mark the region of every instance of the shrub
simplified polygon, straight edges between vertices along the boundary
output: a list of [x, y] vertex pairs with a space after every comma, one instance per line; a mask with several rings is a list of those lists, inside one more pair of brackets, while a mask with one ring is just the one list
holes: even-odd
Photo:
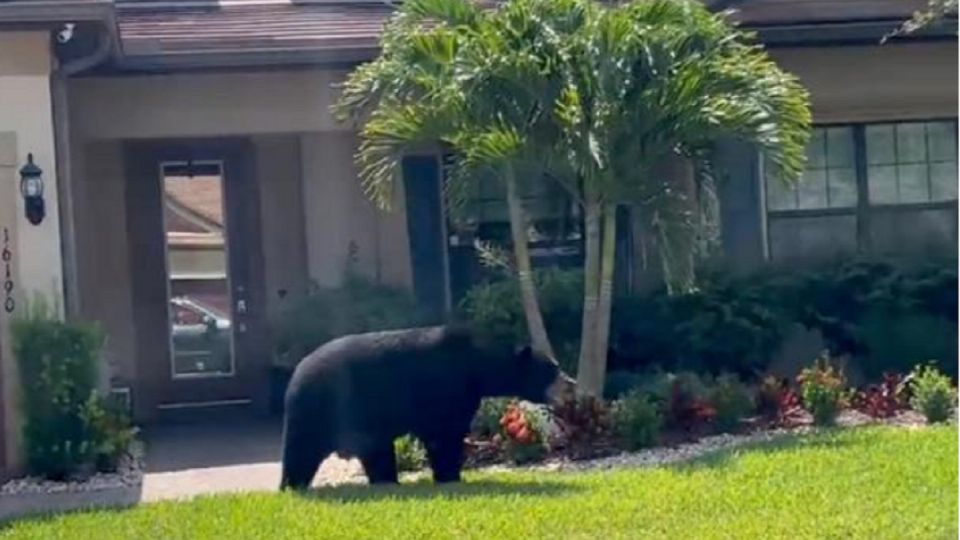
[[673, 371], [721, 372], [730, 371], [742, 376], [752, 375], [764, 367], [781, 342], [788, 321], [779, 307], [773, 288], [740, 281], [725, 281], [715, 278], [704, 282], [699, 290], [688, 294], [668, 295], [664, 290], [645, 297], [618, 298], [614, 306], [612, 337], [616, 354], [611, 361], [611, 369], [635, 370], [656, 367]]
[[906, 407], [907, 403], [905, 392], [904, 377], [897, 374], [885, 373], [881, 383], [870, 385], [865, 389], [857, 393], [854, 400], [854, 405], [856, 409], [874, 418], [888, 418], [894, 416]]
[[828, 356], [824, 355], [816, 360], [812, 366], [804, 369], [798, 377], [798, 382], [801, 386], [801, 394], [804, 405], [813, 417], [815, 425], [832, 425], [843, 404], [844, 398], [844, 386], [845, 380], [842, 372], [831, 364]]
[[400, 471], [417, 471], [422, 469], [425, 465], [427, 461], [426, 452], [421, 442], [416, 438], [408, 434], [398, 438], [394, 441], [394, 445], [397, 468]]
[[912, 407], [921, 412], [930, 423], [944, 422], [952, 417], [956, 401], [956, 392], [952, 387], [950, 379], [933, 366], [918, 366], [914, 373], [911, 384], [913, 395], [911, 402]]
[[93, 457], [96, 469], [101, 472], [115, 472], [122, 458], [127, 455], [136, 437], [138, 430], [131, 423], [129, 416], [120, 406], [92, 393], [81, 413], [84, 421], [89, 426], [91, 434], [93, 447]]
[[651, 376], [636, 390], [645, 392], [662, 413], [664, 424], [668, 428], [691, 432], [701, 430], [713, 422], [716, 412], [710, 403], [708, 387], [701, 377], [691, 372], [659, 373]]
[[797, 323], [821, 333], [831, 354], [855, 357], [867, 377], [878, 377], [885, 371], [904, 371], [922, 358], [939, 358], [941, 370], [954, 377], [957, 372], [957, 261], [932, 261], [919, 266], [912, 261], [858, 260], [805, 269], [778, 268], [741, 279], [717, 274], [705, 276], [696, 292], [670, 296], [664, 290], [642, 296], [618, 297], [615, 302], [611, 339], [613, 349], [609, 369], [635, 371], [656, 367], [670, 371], [688, 370], [718, 374], [727, 370], [744, 378], [762, 373], [781, 345], [788, 327]]
[[610, 407], [603, 400], [587, 396], [579, 396], [562, 402], [553, 408], [553, 417], [562, 430], [563, 437], [561, 443], [575, 457], [583, 457], [592, 455], [601, 450], [612, 434], [612, 420]]
[[545, 437], [546, 419], [539, 411], [530, 407], [525, 407], [516, 402], [512, 402], [507, 408], [501, 420], [501, 425], [505, 443], [506, 454], [511, 461], [520, 464], [541, 460], [545, 455], [547, 450]]
[[[579, 341], [582, 307], [582, 272], [552, 268], [545, 268], [534, 271], [534, 279], [545, 324], [562, 368], [569, 373], [575, 373]], [[514, 343], [529, 343], [518, 283], [515, 279], [507, 278], [477, 285], [467, 292], [459, 306], [459, 314], [477, 333], [486, 338]]]
[[511, 402], [510, 398], [484, 398], [481, 402], [479, 409], [475, 415], [471, 425], [471, 434], [480, 438], [490, 438], [500, 433], [501, 427], [500, 423], [507, 409]]
[[790, 385], [789, 380], [769, 375], [763, 378], [757, 389], [756, 406], [757, 412], [767, 420], [783, 426], [791, 426], [799, 423], [803, 415], [802, 402], [798, 393]]
[[721, 374], [716, 380], [710, 391], [709, 401], [716, 411], [715, 424], [719, 431], [730, 431], [739, 426], [742, 419], [750, 414], [754, 409], [753, 399], [748, 388], [734, 374]]
[[24, 319], [15, 320], [12, 326], [14, 354], [19, 364], [25, 419], [23, 429], [27, 465], [31, 473], [59, 480], [77, 472], [85, 465], [89, 465], [94, 454], [93, 434], [84, 417], [85, 406], [95, 391], [97, 379], [98, 355], [104, 337], [95, 326], [78, 323], [65, 323], [57, 320], [41, 303]]
[[305, 356], [321, 345], [342, 335], [417, 326], [425, 320], [414, 298], [404, 290], [374, 283], [368, 279], [349, 271], [343, 286], [332, 288], [313, 287], [306, 295], [293, 301], [281, 311], [274, 323], [274, 350], [278, 362], [283, 365], [294, 366]]
[[663, 425], [663, 417], [660, 409], [655, 402], [647, 393], [639, 390], [633, 390], [624, 397], [614, 403], [612, 415], [613, 425], [618, 438], [628, 450], [636, 450], [654, 445], [657, 441]]
[[957, 260], [933, 261], [920, 265], [910, 261], [882, 260], [854, 260], [813, 271], [796, 273], [782, 300], [797, 321], [822, 333], [832, 354], [858, 357], [867, 377], [878, 377], [882, 372], [904, 370], [922, 354], [941, 354], [941, 368], [956, 374], [957, 306]]

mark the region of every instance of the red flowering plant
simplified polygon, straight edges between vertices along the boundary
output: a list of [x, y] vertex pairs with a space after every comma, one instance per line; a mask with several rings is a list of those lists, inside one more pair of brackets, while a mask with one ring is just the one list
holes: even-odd
[[894, 373], [884, 373], [882, 383], [870, 385], [855, 395], [853, 401], [854, 408], [874, 418], [889, 418], [908, 408], [908, 399], [906, 389], [906, 378], [902, 375]]
[[525, 463], [542, 459], [546, 453], [547, 448], [544, 434], [546, 422], [542, 415], [528, 408], [522, 406], [515, 401], [509, 404], [500, 421], [504, 444], [504, 448], [508, 457], [516, 463]]
[[668, 426], [689, 433], [698, 433], [704, 431], [714, 420], [716, 416], [716, 410], [704, 396], [698, 394], [691, 385], [678, 378], [672, 382], [668, 405], [666, 411], [666, 422]]
[[557, 447], [563, 450], [565, 454], [574, 459], [590, 458], [615, 452], [613, 437], [613, 420], [610, 405], [601, 399], [589, 396], [572, 396], [553, 407], [552, 416], [559, 428], [559, 436], [556, 441], [551, 441], [551, 447]]
[[782, 379], [771, 375], [766, 377], [761, 381], [756, 398], [758, 413], [773, 424], [788, 427], [800, 425], [806, 417], [800, 394], [792, 387], [787, 379]]

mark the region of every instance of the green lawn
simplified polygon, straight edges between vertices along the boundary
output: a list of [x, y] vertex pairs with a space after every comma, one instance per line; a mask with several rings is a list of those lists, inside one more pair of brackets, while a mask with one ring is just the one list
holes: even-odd
[[175, 539], [376, 538], [418, 539], [423, 538], [599, 538], [826, 538], [953, 539], [957, 537], [957, 428], [953, 426], [918, 429], [866, 428], [828, 432], [735, 452], [721, 453], [687, 466], [582, 474], [541, 473], [471, 474], [466, 484], [438, 490], [427, 483], [383, 489], [355, 487], [323, 490], [310, 497], [274, 493], [210, 497], [189, 502], [147, 505], [128, 511], [79, 514], [16, 524], [0, 533], [4, 538], [171, 540]]

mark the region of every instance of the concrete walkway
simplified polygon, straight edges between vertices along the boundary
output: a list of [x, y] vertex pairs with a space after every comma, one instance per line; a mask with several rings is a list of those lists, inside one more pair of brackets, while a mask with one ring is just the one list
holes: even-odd
[[[281, 429], [279, 420], [234, 419], [215, 422], [153, 426], [144, 430], [143, 437], [146, 445], [145, 468], [142, 496], [142, 502], [185, 498], [212, 493], [277, 490], [280, 477], [280, 445]], [[324, 485], [363, 481], [364, 477], [359, 462], [352, 460], [348, 461], [332, 456], [321, 466], [313, 485]]]

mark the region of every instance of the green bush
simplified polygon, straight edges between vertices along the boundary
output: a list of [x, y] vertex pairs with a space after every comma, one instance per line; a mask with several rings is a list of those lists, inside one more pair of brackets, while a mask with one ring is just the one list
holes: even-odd
[[84, 421], [90, 428], [93, 451], [93, 458], [96, 469], [101, 472], [112, 472], [116, 471], [121, 459], [128, 454], [129, 450], [136, 439], [137, 429], [133, 426], [127, 413], [116, 404], [95, 394], [91, 394], [81, 413]]
[[614, 307], [612, 341], [615, 352], [609, 369], [639, 370], [657, 368], [673, 371], [720, 372], [729, 371], [745, 377], [762, 370], [781, 342], [788, 320], [780, 308], [772, 289], [748, 282], [730, 281], [711, 278], [703, 282], [699, 290], [687, 294], [669, 295], [663, 290], [643, 297], [617, 298]]
[[664, 421], [660, 408], [654, 400], [646, 393], [640, 390], [633, 390], [621, 399], [613, 403], [613, 423], [616, 434], [628, 450], [636, 450], [654, 445], [657, 441], [662, 428]]
[[395, 439], [394, 445], [397, 468], [400, 471], [417, 471], [422, 469], [425, 465], [427, 461], [426, 452], [421, 442], [416, 438], [408, 434]]
[[97, 434], [87, 419], [91, 400], [95, 398], [99, 364], [99, 353], [105, 336], [92, 324], [60, 322], [43, 303], [38, 301], [24, 318], [14, 320], [12, 324], [13, 349], [19, 368], [24, 416], [23, 433], [27, 466], [31, 473], [58, 480], [79, 472], [86, 466], [92, 465], [97, 453]]
[[798, 378], [801, 388], [801, 395], [804, 406], [812, 415], [816, 425], [833, 425], [839, 412], [844, 404], [845, 394], [845, 379], [841, 371], [833, 366], [826, 355], [816, 360], [812, 366], [804, 369]]
[[877, 378], [884, 372], [903, 371], [919, 359], [933, 357], [940, 359], [939, 367], [952, 375], [957, 374], [957, 260], [929, 261], [922, 264], [908, 260], [855, 260], [815, 270], [796, 273], [780, 292], [781, 302], [795, 320], [822, 333], [832, 354], [856, 357], [867, 378]]
[[349, 334], [413, 327], [422, 324], [424, 318], [414, 298], [405, 290], [378, 284], [353, 273], [349, 272], [343, 285], [335, 288], [314, 287], [304, 296], [293, 301], [282, 310], [274, 324], [274, 349], [277, 360], [281, 365], [294, 366], [305, 356], [321, 345], [337, 337]]
[[918, 366], [915, 370], [911, 387], [912, 392], [911, 405], [914, 409], [921, 412], [930, 423], [945, 422], [953, 416], [956, 403], [956, 390], [952, 387], [950, 378], [942, 373], [934, 366]]
[[903, 371], [922, 358], [939, 358], [939, 368], [954, 377], [957, 373], [957, 273], [955, 260], [918, 262], [892, 260], [856, 260], [809, 268], [773, 268], [744, 278], [706, 274], [695, 292], [670, 296], [664, 290], [643, 296], [616, 298], [612, 330], [613, 353], [608, 369], [635, 371], [658, 367], [667, 371], [732, 372], [744, 378], [762, 373], [782, 343], [787, 328], [796, 323], [821, 332], [832, 355], [852, 355], [868, 378], [876, 378], [886, 371]]
[[733, 374], [721, 374], [715, 381], [709, 391], [710, 395], [709, 401], [716, 411], [715, 422], [716, 428], [721, 431], [731, 431], [740, 425], [741, 420], [750, 414], [754, 409], [754, 402], [750, 389]]
[[[583, 283], [581, 271], [547, 268], [534, 271], [534, 277], [544, 321], [560, 363], [565, 371], [575, 374], [579, 342], [582, 308]], [[519, 286], [516, 279], [502, 279], [477, 285], [467, 292], [459, 306], [459, 315], [480, 335], [487, 339], [516, 343], [525, 343], [529, 341], [525, 319], [520, 298]]]

